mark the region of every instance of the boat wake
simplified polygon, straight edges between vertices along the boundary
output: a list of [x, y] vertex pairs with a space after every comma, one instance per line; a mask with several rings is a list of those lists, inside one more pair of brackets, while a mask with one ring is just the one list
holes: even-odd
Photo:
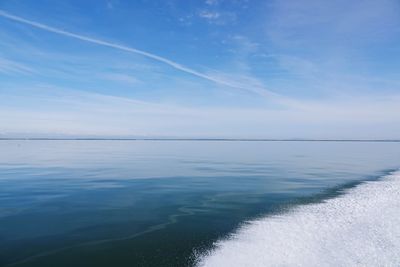
[[321, 203], [300, 206], [287, 213], [268, 217], [247, 223], [227, 239], [219, 241], [215, 244], [215, 248], [200, 256], [197, 265], [202, 267], [223, 266], [336, 266], [400, 266], [400, 171], [396, 171], [376, 181], [368, 181], [346, 191], [346, 193], [335, 198], [329, 199]]

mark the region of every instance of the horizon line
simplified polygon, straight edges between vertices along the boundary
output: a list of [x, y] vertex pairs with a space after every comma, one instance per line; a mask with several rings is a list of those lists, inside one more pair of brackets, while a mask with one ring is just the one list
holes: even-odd
[[29, 137], [25, 138], [21, 137], [0, 137], [0, 141], [25, 141], [23, 140], [30, 141], [253, 141], [276, 142], [280, 141], [285, 142], [311, 142], [315, 141], [324, 142], [400, 142], [400, 139], [339, 139], [309, 138], [285, 138], [281, 139], [277, 138], [91, 138], [87, 137], [77, 138], [57, 138], [35, 137]]

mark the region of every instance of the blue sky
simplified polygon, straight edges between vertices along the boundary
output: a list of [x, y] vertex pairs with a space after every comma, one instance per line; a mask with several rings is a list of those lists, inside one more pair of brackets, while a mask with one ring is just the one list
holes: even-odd
[[31, 136], [151, 136], [206, 137], [293, 138], [400, 138], [400, 2], [396, 0], [332, 1], [300, 0], [274, 1], [217, 0], [193, 1], [150, 1], [94, 0], [90, 1], [0, 0], [0, 136], [24, 135]]

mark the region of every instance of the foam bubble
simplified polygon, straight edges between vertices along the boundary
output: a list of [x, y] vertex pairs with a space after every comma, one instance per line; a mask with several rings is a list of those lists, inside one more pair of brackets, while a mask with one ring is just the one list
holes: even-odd
[[363, 266], [400, 266], [400, 172], [395, 172], [378, 181], [364, 183], [354, 188], [348, 190], [345, 194], [318, 204], [313, 204], [297, 207], [287, 214], [273, 216], [251, 222], [241, 228], [229, 238], [216, 243], [216, 248], [199, 258], [198, 266], [217, 267], [230, 266]]

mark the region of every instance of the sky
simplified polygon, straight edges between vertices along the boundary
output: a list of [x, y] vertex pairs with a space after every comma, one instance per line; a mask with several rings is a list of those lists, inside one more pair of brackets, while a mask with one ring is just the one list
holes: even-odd
[[90, 136], [99, 137], [272, 138], [366, 139], [400, 139], [400, 0], [325, 1], [309, 0], [278, 0], [262, 1], [240, 0], [153, 1], [93, 0], [0, 0], [0, 137], [24, 136], [29, 137]]

